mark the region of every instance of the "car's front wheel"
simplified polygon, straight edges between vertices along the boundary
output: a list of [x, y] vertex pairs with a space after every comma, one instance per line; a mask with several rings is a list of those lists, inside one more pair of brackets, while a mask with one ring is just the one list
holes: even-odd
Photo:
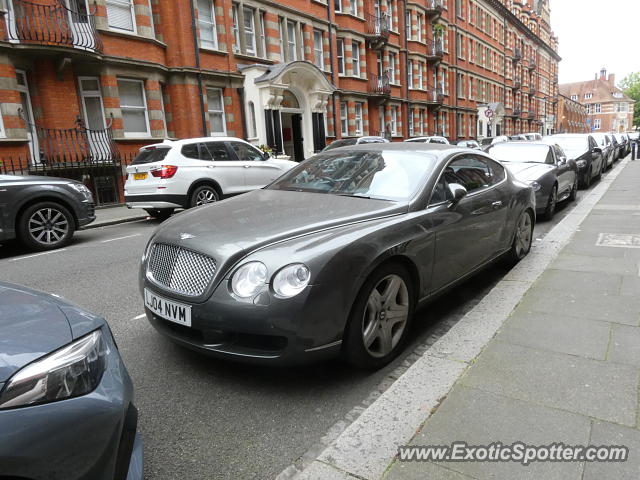
[[548, 199], [546, 208], [543, 215], [546, 220], [552, 220], [556, 209], [558, 197], [558, 190], [557, 185], [554, 185]]
[[30, 249], [44, 251], [63, 247], [69, 243], [75, 230], [75, 221], [69, 210], [59, 203], [51, 202], [40, 202], [26, 208], [19, 217], [18, 226], [18, 233], [21, 241]]
[[578, 175], [576, 174], [574, 181], [574, 183], [571, 191], [569, 197], [568, 197], [570, 201], [576, 201], [577, 197], [577, 192], [579, 187], [578, 184]]
[[190, 197], [190, 207], [200, 206], [218, 201], [220, 197], [217, 191], [213, 186], [209, 185], [202, 185], [194, 189]]
[[357, 367], [373, 369], [382, 367], [392, 361], [401, 350], [407, 333], [415, 305], [415, 298], [409, 273], [405, 267], [397, 263], [388, 263], [377, 269], [364, 284], [353, 306], [344, 338], [343, 355], [348, 362]]
[[163, 221], [167, 219], [173, 214], [174, 210], [173, 208], [158, 208], [154, 209], [145, 209], [149, 216], [150, 216], [161, 221]]

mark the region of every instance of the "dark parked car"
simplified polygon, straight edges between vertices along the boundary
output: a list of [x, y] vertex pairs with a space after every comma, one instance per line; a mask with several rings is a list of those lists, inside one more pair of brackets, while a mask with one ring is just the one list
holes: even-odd
[[340, 355], [354, 365], [377, 368], [387, 363], [401, 350], [415, 309], [505, 254], [517, 261], [529, 252], [535, 219], [533, 190], [514, 179], [503, 166], [485, 154], [451, 146], [414, 143], [393, 143], [361, 146], [320, 153], [297, 166], [265, 188], [187, 212], [168, 220], [156, 231], [145, 250], [140, 271], [140, 285], [147, 317], [156, 330], [183, 346], [215, 356], [270, 363], [298, 363]]
[[622, 133], [612, 133], [611, 136], [617, 141], [620, 146], [620, 151], [617, 159], [623, 159], [631, 152], [629, 139], [627, 135]]
[[65, 246], [71, 241], [74, 231], [96, 219], [92, 192], [82, 183], [68, 179], [49, 177], [0, 175], [0, 241], [17, 238], [29, 248], [35, 250], [49, 250]]
[[490, 155], [500, 161], [520, 180], [530, 185], [536, 193], [536, 211], [547, 219], [551, 219], [554, 215], [557, 203], [566, 199], [575, 200], [578, 188], [578, 181], [577, 166], [574, 160], [568, 159], [566, 155], [558, 145], [550, 145], [540, 142], [525, 142], [519, 141], [501, 143], [491, 146], [488, 151]]
[[476, 150], [481, 150], [480, 144], [475, 140], [459, 140], [455, 142], [455, 146], [470, 148]]
[[581, 188], [587, 188], [591, 185], [592, 181], [600, 178], [602, 172], [606, 167], [606, 157], [611, 150], [603, 151], [592, 134], [558, 134], [542, 138], [544, 142], [550, 144], [556, 144], [561, 147], [569, 159], [574, 159], [578, 168], [579, 183]]
[[106, 321], [55, 296], [0, 282], [0, 479], [42, 480], [53, 479], [76, 480], [141, 480], [143, 476], [143, 447], [137, 430], [137, 411], [132, 402], [133, 386]]
[[617, 150], [613, 143], [610, 135], [605, 133], [597, 132], [593, 132], [591, 135], [595, 140], [602, 151], [603, 156], [605, 161], [602, 167], [602, 172], [604, 172], [613, 165], [617, 158]]

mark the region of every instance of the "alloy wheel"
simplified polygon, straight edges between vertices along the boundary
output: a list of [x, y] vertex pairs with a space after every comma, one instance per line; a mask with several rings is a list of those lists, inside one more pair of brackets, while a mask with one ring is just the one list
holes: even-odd
[[515, 251], [517, 258], [522, 258], [530, 250], [532, 239], [532, 223], [530, 215], [525, 212], [522, 215], [518, 223], [515, 241]]
[[217, 201], [217, 197], [215, 192], [211, 189], [203, 189], [198, 192], [196, 197], [195, 206], [199, 206], [203, 205]]
[[392, 274], [380, 280], [370, 293], [364, 312], [362, 327], [362, 332], [364, 347], [371, 356], [378, 358], [384, 357], [390, 354], [401, 339], [409, 318], [410, 300], [408, 287], [400, 276]]
[[65, 215], [59, 210], [50, 207], [37, 210], [28, 218], [28, 231], [31, 237], [37, 242], [44, 245], [49, 246], [59, 243], [66, 238], [70, 228], [69, 223]]

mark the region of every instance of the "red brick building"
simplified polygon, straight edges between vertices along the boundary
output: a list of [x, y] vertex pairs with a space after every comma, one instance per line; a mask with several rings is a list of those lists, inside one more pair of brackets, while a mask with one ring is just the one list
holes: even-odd
[[607, 77], [607, 70], [603, 68], [592, 80], [560, 85], [560, 92], [571, 99], [582, 103], [586, 106], [588, 121], [592, 131], [617, 132], [625, 132], [633, 129], [633, 115], [635, 102], [615, 85], [615, 75], [610, 73]]
[[558, 97], [558, 121], [556, 129], [558, 133], [589, 133], [591, 130], [588, 123], [588, 111], [587, 106], [566, 96], [559, 94]]
[[[553, 129], [557, 92], [557, 43], [550, 29], [548, 0], [283, 0], [276, 2], [265, 0], [2, 0], [4, 4], [0, 49], [0, 158], [15, 165], [15, 160], [70, 176], [81, 176], [97, 189], [118, 178], [118, 164], [110, 174], [102, 172], [112, 159], [135, 152], [140, 146], [170, 138], [223, 135], [244, 137], [257, 145], [268, 144], [277, 152], [301, 161], [334, 139], [367, 134], [384, 134], [395, 140], [427, 134], [443, 134], [452, 139]], [[102, 174], [88, 168], [72, 170], [69, 159], [100, 167]]]

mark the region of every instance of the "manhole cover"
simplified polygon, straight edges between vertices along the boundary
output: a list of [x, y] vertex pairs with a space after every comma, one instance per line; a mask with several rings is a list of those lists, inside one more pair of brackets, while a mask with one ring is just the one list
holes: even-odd
[[600, 233], [595, 246], [615, 247], [630, 248], [640, 248], [640, 234], [628, 234], [606, 233]]

